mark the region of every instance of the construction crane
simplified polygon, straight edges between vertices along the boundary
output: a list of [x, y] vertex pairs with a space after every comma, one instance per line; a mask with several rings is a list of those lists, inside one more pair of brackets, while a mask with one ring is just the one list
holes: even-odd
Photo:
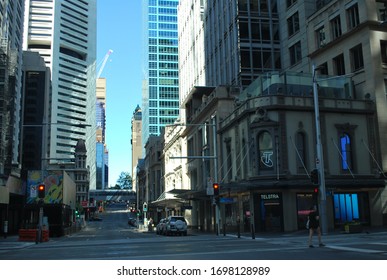
[[99, 70], [97, 75], [97, 79], [100, 78], [101, 75], [103, 70], [110, 55], [110, 54], [114, 51], [110, 49], [106, 54], [102, 62], [102, 64]]

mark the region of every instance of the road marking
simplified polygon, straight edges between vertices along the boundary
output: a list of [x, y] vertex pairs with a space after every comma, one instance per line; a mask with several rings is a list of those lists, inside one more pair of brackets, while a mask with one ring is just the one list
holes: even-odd
[[363, 249], [350, 247], [338, 246], [326, 246], [326, 248], [337, 249], [335, 250], [349, 251], [363, 253], [384, 253], [385, 251], [376, 250], [368, 249]]

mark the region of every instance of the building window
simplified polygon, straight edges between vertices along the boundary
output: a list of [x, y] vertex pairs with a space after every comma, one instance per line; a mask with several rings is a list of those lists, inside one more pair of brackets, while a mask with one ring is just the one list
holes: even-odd
[[298, 42], [297, 43], [293, 45], [289, 48], [289, 52], [291, 65], [295, 65], [297, 62], [301, 61], [301, 44], [302, 43]]
[[259, 165], [258, 165], [260, 170], [270, 170], [274, 168], [273, 155], [274, 151], [273, 150], [273, 144], [272, 137], [269, 132], [265, 131], [259, 134], [258, 139], [259, 160]]
[[381, 56], [382, 62], [383, 64], [387, 64], [387, 41], [382, 41], [380, 42], [381, 50]]
[[349, 135], [345, 133], [340, 136], [340, 142], [341, 162], [341, 166], [342, 170], [347, 171], [351, 170], [352, 168], [352, 156], [351, 139]]
[[287, 0], [287, 6], [288, 8], [292, 5], [298, 1], [296, 0]]
[[316, 31], [316, 35], [317, 47], [320, 48], [325, 46], [326, 44], [325, 30], [324, 26], [322, 27], [317, 30]]
[[336, 17], [330, 21], [331, 26], [332, 38], [333, 40], [336, 39], [342, 35], [341, 24], [340, 16], [338, 16]]
[[341, 54], [333, 58], [334, 72], [335, 75], [345, 75], [345, 69], [344, 56], [345, 55]]
[[288, 36], [292, 36], [295, 33], [299, 31], [299, 15], [297, 11], [296, 13], [291, 16], [291, 17], [287, 19], [288, 29]]
[[305, 138], [306, 140], [305, 133], [301, 132], [298, 132], [296, 136], [296, 141], [295, 146], [296, 144], [297, 159], [296, 164], [298, 173], [299, 172], [304, 172], [306, 167], [306, 145]]
[[360, 44], [350, 50], [352, 66], [352, 70], [355, 71], [356, 71], [363, 68], [364, 66], [363, 56], [362, 51], [362, 45]]
[[349, 29], [353, 29], [354, 28], [360, 24], [359, 16], [358, 5], [356, 4], [354, 5], [348, 9], [347, 10], [347, 15], [348, 25]]

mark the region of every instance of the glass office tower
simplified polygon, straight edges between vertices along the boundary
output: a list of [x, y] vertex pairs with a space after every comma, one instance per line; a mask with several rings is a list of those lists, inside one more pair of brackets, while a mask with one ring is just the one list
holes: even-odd
[[173, 123], [179, 114], [179, 99], [178, 76], [178, 37], [177, 12], [178, 0], [149, 0], [144, 2], [145, 37], [145, 76], [146, 82], [143, 91], [143, 135], [142, 139], [144, 146], [150, 135], [159, 135], [161, 128], [168, 124]]

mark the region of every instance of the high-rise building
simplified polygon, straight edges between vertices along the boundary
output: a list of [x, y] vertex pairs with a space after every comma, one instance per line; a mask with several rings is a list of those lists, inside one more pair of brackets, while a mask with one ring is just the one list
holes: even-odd
[[90, 173], [90, 189], [96, 189], [96, 161], [95, 128], [96, 84], [95, 73], [96, 51], [96, 0], [80, 0], [76, 1], [64, 0], [59, 1], [27, 0], [25, 10], [25, 27], [23, 45], [24, 50], [38, 51], [44, 59], [47, 66], [51, 69], [52, 85], [52, 93], [50, 99], [50, 105], [48, 109], [49, 123], [49, 147], [48, 154], [44, 156], [50, 164], [59, 164], [66, 161], [73, 161], [76, 144], [81, 139], [85, 141], [87, 153], [87, 163]]
[[5, 182], [13, 167], [19, 167], [19, 148], [21, 125], [20, 117], [21, 107], [21, 85], [22, 43], [23, 23], [24, 1], [0, 0], [0, 93], [0, 186]]
[[145, 40], [145, 58], [146, 64], [145, 69], [147, 84], [143, 92], [143, 104], [142, 108], [143, 120], [143, 143], [146, 143], [150, 135], [159, 135], [162, 127], [168, 124], [173, 123], [179, 114], [178, 51], [178, 37], [177, 10], [178, 0], [169, 0], [163, 1], [149, 0], [144, 2], [144, 17], [146, 29], [144, 33], [146, 37]]
[[108, 151], [106, 147], [105, 139], [106, 119], [106, 78], [97, 78], [97, 90], [96, 94], [97, 98], [96, 105], [96, 126], [97, 124], [96, 137], [96, 189], [105, 189], [108, 185], [107, 181], [108, 179], [108, 161], [107, 163], [108, 155]]

